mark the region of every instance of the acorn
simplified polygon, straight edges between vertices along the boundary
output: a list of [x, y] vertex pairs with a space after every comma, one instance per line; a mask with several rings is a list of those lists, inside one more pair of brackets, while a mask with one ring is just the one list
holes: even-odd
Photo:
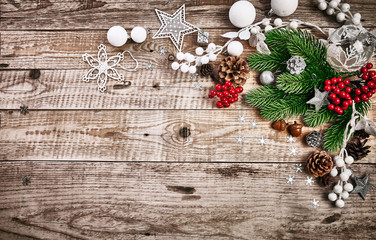
[[294, 124], [290, 125], [289, 128], [290, 134], [295, 137], [299, 137], [302, 133], [302, 131], [303, 125], [301, 124], [296, 123], [296, 122], [295, 120]]
[[272, 127], [277, 130], [282, 131], [286, 130], [287, 125], [285, 121], [286, 120], [280, 120], [276, 121], [272, 123]]

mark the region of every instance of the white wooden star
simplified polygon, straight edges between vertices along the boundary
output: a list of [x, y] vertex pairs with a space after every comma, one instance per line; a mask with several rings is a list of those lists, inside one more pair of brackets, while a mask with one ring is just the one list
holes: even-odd
[[286, 137], [286, 142], [292, 143], [296, 142], [296, 138], [291, 135], [288, 137]]
[[164, 47], [160, 47], [159, 51], [158, 51], [160, 55], [164, 55], [169, 51]]
[[267, 144], [267, 139], [266, 139], [262, 136], [263, 137], [259, 138], [259, 143], [262, 147], [263, 146]]
[[244, 139], [244, 137], [240, 137], [240, 136], [236, 138], [236, 143], [238, 144], [242, 144]]
[[202, 91], [202, 85], [198, 82], [197, 81], [194, 85], [194, 89], [200, 91]]
[[246, 119], [244, 115], [239, 115], [238, 118], [239, 122], [244, 123]]
[[286, 177], [287, 182], [285, 183], [289, 184], [293, 184], [295, 181], [294, 177], [295, 178], [296, 177], [289, 175], [287, 176], [289, 177]]
[[297, 149], [298, 148], [292, 147], [288, 150], [290, 151], [289, 154], [293, 156], [296, 156], [297, 152], [298, 152]]
[[319, 200], [314, 199], [312, 200], [311, 201], [311, 206], [316, 209], [316, 208], [320, 206], [319, 204]]
[[183, 4], [175, 13], [171, 15], [156, 9], [155, 10], [159, 19], [162, 24], [158, 31], [153, 37], [153, 39], [162, 38], [170, 38], [173, 43], [178, 50], [181, 51], [183, 40], [185, 35], [198, 31], [200, 29], [195, 26], [185, 21], [185, 4]]
[[304, 184], [311, 186], [313, 185], [311, 184], [315, 182], [314, 181], [312, 177], [307, 176], [307, 180], [306, 178], [305, 181], [306, 183]]
[[302, 164], [295, 164], [296, 173], [297, 172], [302, 172]]
[[256, 128], [257, 127], [257, 123], [256, 120], [251, 120], [250, 123], [252, 128]]
[[315, 89], [315, 96], [306, 103], [309, 104], [315, 105], [315, 110], [318, 111], [323, 105], [327, 105], [329, 104], [329, 100], [327, 99], [328, 95], [328, 92], [324, 91], [325, 92], [320, 92], [320, 90], [316, 88]]

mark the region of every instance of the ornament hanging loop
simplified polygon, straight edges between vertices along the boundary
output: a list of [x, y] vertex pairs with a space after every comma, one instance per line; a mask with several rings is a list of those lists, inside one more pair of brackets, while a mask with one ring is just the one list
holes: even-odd
[[273, 9], [270, 9], [268, 13], [267, 14], [268, 16], [272, 16], [274, 13]]

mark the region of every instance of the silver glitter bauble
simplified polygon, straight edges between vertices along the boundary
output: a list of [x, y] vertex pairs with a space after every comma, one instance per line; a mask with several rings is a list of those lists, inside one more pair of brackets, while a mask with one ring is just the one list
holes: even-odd
[[262, 85], [270, 85], [274, 83], [275, 79], [275, 78], [272, 72], [270, 71], [265, 71], [261, 73], [260, 77], [260, 81]]
[[306, 64], [303, 58], [298, 56], [292, 56], [287, 62], [287, 70], [292, 74], [299, 74], [305, 70]]
[[306, 141], [309, 146], [314, 147], [319, 147], [322, 143], [322, 135], [321, 133], [316, 131], [313, 131], [306, 136]]

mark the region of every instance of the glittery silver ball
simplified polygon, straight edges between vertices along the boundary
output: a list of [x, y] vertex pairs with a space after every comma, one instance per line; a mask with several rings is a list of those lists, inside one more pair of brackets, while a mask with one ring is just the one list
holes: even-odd
[[261, 84], [266, 85], [270, 85], [274, 83], [275, 79], [275, 78], [272, 72], [270, 71], [266, 71], [262, 72], [260, 76], [260, 80]]
[[306, 64], [303, 58], [298, 56], [292, 56], [287, 62], [287, 70], [292, 74], [299, 74], [305, 70]]
[[322, 134], [320, 132], [314, 131], [310, 133], [306, 136], [306, 141], [309, 146], [314, 147], [319, 147], [322, 143]]

